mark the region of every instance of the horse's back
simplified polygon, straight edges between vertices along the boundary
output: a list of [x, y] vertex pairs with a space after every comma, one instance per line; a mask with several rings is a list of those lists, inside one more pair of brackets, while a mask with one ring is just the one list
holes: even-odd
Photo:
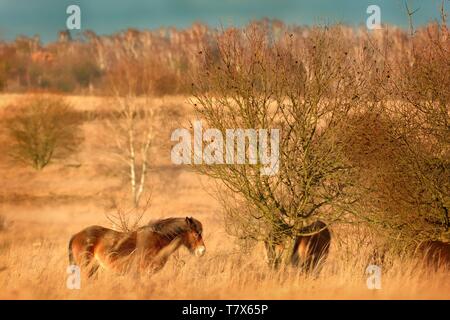
[[86, 228], [73, 235], [71, 239], [72, 242], [77, 241], [85, 242], [86, 241], [90, 241], [90, 242], [103, 236], [107, 233], [113, 231], [111, 232], [115, 232], [112, 230], [101, 226], [95, 225]]

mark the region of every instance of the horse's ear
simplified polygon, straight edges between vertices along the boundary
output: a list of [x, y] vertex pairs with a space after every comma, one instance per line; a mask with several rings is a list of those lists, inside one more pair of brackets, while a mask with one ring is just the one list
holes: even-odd
[[186, 217], [186, 222], [187, 224], [190, 228], [195, 230], [196, 226], [194, 219], [191, 217]]

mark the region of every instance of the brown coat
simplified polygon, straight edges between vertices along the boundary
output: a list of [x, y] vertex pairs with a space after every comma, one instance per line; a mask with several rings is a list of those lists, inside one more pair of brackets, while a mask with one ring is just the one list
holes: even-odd
[[308, 235], [301, 235], [297, 237], [294, 246], [291, 261], [292, 265], [299, 266], [306, 271], [319, 271], [328, 254], [331, 241], [331, 235], [325, 223], [321, 221], [317, 221], [312, 224], [302, 229], [301, 233]]
[[202, 237], [202, 225], [198, 220], [191, 218], [169, 218], [151, 223], [133, 232], [120, 232], [99, 226], [91, 226], [72, 236], [69, 242], [69, 258], [70, 264], [87, 268], [90, 276], [94, 274], [99, 267], [116, 271], [121, 273], [129, 270], [130, 265], [134, 264], [141, 271], [157, 271], [163, 267], [170, 255], [182, 245], [186, 246], [193, 254], [200, 256], [204, 254], [205, 248]]
[[420, 259], [421, 259], [425, 262], [426, 266], [431, 267], [435, 269], [441, 268], [445, 268], [450, 269], [450, 243], [434, 240], [435, 241], [429, 240], [430, 241], [425, 241], [420, 244], [417, 249], [417, 253]]

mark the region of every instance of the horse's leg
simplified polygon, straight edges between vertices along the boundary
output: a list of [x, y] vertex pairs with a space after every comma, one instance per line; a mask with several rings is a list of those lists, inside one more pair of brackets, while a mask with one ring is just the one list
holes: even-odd
[[147, 250], [141, 251], [141, 254], [139, 256], [139, 269], [140, 273], [144, 273], [151, 274], [155, 273], [161, 270], [167, 262], [171, 254], [172, 254], [180, 247], [181, 243], [181, 238], [178, 237], [170, 242], [169, 244], [162, 248], [158, 250]]
[[94, 255], [91, 251], [91, 247], [87, 246], [83, 249], [84, 251], [80, 254], [78, 256], [77, 262], [78, 260], [79, 262], [78, 264], [82, 270], [86, 272], [87, 276], [90, 278], [95, 274], [98, 269], [98, 264], [96, 260], [95, 259]]
[[154, 257], [155, 253], [147, 252], [142, 252], [139, 257], [138, 266], [136, 272], [139, 276], [140, 277], [144, 275], [145, 276], [151, 275], [153, 273], [157, 271], [157, 268], [155, 268], [155, 261]]
[[93, 277], [96, 273], [99, 267], [99, 264], [95, 257], [93, 250], [94, 245], [90, 244], [84, 244], [80, 246], [74, 250], [74, 260], [75, 264], [79, 266], [82, 269], [86, 271], [89, 278]]

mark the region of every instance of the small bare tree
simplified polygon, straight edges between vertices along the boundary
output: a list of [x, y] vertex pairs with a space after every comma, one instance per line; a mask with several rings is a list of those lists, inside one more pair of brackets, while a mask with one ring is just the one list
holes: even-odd
[[[193, 84], [196, 110], [207, 127], [219, 129], [224, 137], [228, 128], [280, 129], [280, 141], [279, 172], [273, 175], [261, 175], [261, 158], [254, 164], [238, 164], [193, 166], [197, 170], [220, 181], [223, 186], [238, 197], [223, 197], [226, 193], [220, 192], [228, 220], [228, 229], [241, 239], [251, 239], [267, 242], [269, 250], [278, 244], [287, 241], [290, 247], [294, 238], [301, 233], [301, 228], [319, 218], [331, 223], [340, 219], [345, 212], [340, 208], [355, 200], [348, 192], [352, 185], [352, 168], [343, 154], [338, 134], [346, 122], [347, 115], [362, 102], [368, 71], [365, 63], [355, 64], [338, 28], [313, 28], [307, 38], [297, 37], [285, 28], [283, 36], [276, 36], [263, 24], [251, 24], [244, 30], [228, 29], [218, 34], [215, 43], [200, 54], [203, 64]], [[361, 53], [357, 58], [365, 60], [365, 53]]]
[[414, 31], [413, 16], [420, 8], [417, 8], [413, 10], [411, 10], [408, 4], [408, 2], [409, 1], [405, 0], [405, 7], [408, 17], [409, 26], [409, 30], [410, 36], [412, 36], [414, 35]]
[[126, 175], [129, 182], [133, 206], [138, 207], [147, 187], [150, 162], [150, 154], [151, 146], [154, 136], [154, 122], [155, 110], [150, 103], [151, 90], [150, 69], [145, 58], [145, 53], [141, 51], [135, 51], [135, 43], [131, 40], [117, 45], [112, 71], [111, 69], [108, 74], [108, 78], [113, 96], [113, 117], [106, 122], [114, 142], [113, 154], [127, 166]]
[[450, 80], [448, 76], [450, 69], [448, 31], [446, 26], [435, 24], [417, 30], [409, 37], [402, 51], [389, 49], [379, 58], [385, 61], [391, 77], [382, 80], [383, 86], [376, 94], [378, 105], [360, 114], [354, 114], [348, 121], [349, 126], [343, 136], [349, 137], [346, 143], [347, 153], [352, 163], [359, 171], [356, 191], [361, 194], [359, 203], [352, 208], [353, 212], [394, 240], [396, 244], [409, 245], [422, 240], [443, 238], [449, 232], [450, 184], [450, 128], [449, 124]]
[[81, 122], [81, 118], [76, 112], [71, 105], [66, 102], [63, 98], [57, 96], [43, 95], [31, 95], [20, 99], [10, 108], [14, 108], [14, 116], [8, 121], [7, 126], [12, 143], [10, 153], [13, 158], [19, 161], [29, 164], [37, 170], [41, 170], [50, 163], [51, 160], [64, 158], [76, 151], [82, 140], [82, 132], [79, 127]]
[[450, 95], [450, 44], [448, 40], [448, 30], [446, 25], [433, 24], [415, 33], [411, 39], [410, 60], [406, 57], [394, 68], [402, 74], [392, 84], [391, 94], [397, 101], [391, 109], [391, 122], [398, 124], [392, 127], [392, 136], [401, 141], [399, 160], [412, 174], [414, 182], [405, 187], [410, 189], [411, 185], [416, 187], [405, 200], [409, 200], [409, 204], [414, 204], [418, 222], [422, 222], [421, 231], [409, 230], [409, 234], [413, 233], [419, 234], [425, 238], [437, 238], [441, 233], [450, 231], [450, 218], [449, 214], [450, 206]]

